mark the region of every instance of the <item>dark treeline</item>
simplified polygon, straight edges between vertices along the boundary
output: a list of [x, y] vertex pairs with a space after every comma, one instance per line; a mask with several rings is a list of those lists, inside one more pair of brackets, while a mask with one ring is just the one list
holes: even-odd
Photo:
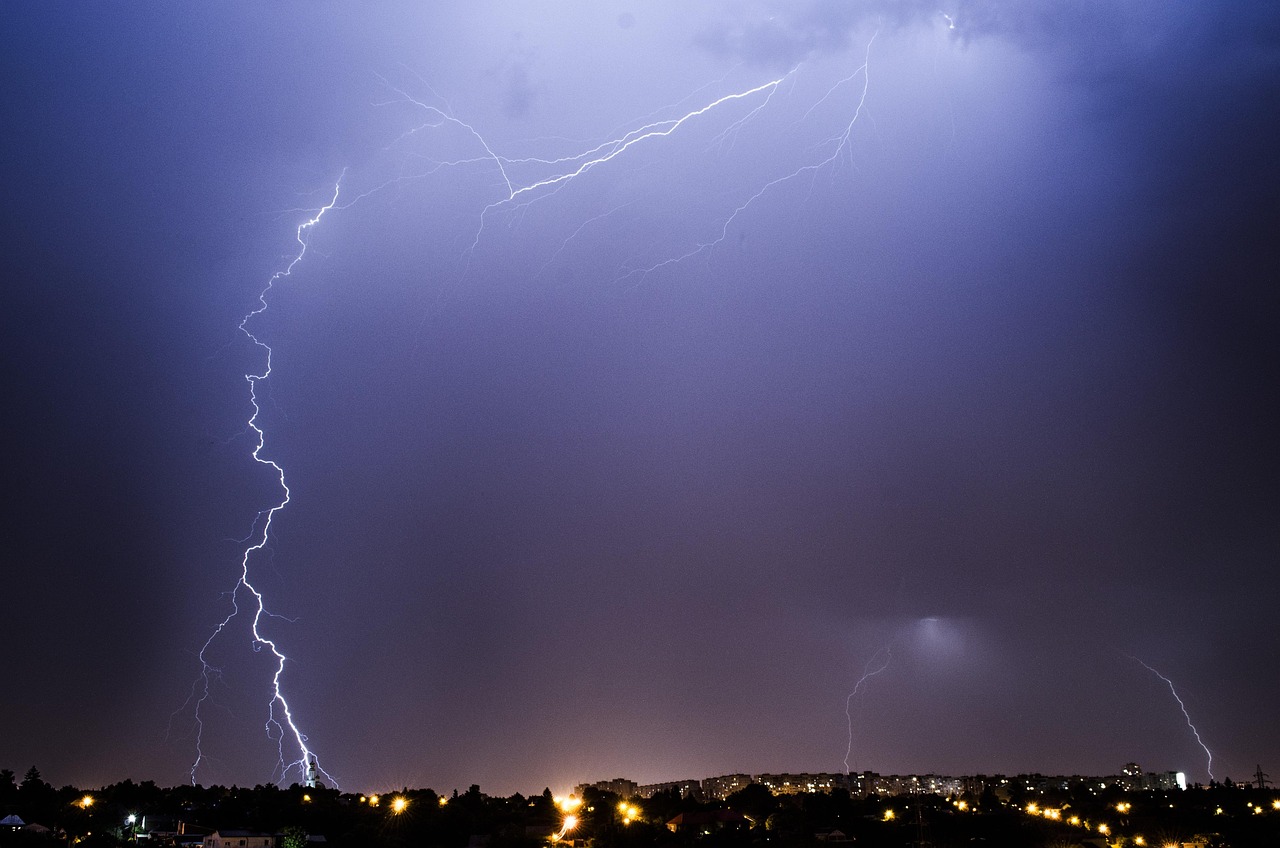
[[254, 787], [192, 786], [162, 788], [150, 781], [125, 781], [97, 789], [49, 786], [33, 766], [19, 782], [11, 769], [0, 770], [0, 817], [13, 816], [39, 827], [0, 827], [0, 846], [52, 846], [189, 845], [216, 831], [240, 830], [273, 835], [278, 848], [304, 848], [316, 836], [335, 848], [542, 848], [556, 842], [563, 848], [736, 848], [771, 846], [1015, 846], [1063, 848], [1070, 846], [1161, 846], [1192, 844], [1209, 848], [1247, 848], [1280, 845], [1280, 795], [1273, 790], [1220, 786], [1177, 792], [1128, 792], [1078, 786], [1056, 795], [998, 797], [993, 793], [953, 798], [930, 795], [858, 798], [844, 791], [777, 796], [756, 783], [720, 801], [706, 803], [670, 792], [637, 801], [589, 788], [574, 809], [567, 809], [547, 790], [531, 796], [489, 797], [476, 786], [444, 797], [429, 789], [408, 789], [380, 796], [361, 796], [321, 787], [259, 785]]

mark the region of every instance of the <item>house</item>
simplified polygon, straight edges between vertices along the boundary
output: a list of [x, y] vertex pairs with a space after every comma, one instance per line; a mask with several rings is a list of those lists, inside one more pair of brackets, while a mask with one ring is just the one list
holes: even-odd
[[216, 831], [204, 837], [202, 843], [203, 848], [274, 848], [276, 840], [274, 835], [245, 830], [224, 830]]
[[739, 812], [726, 809], [714, 809], [716, 810], [694, 811], [682, 813], [666, 823], [668, 830], [677, 833], [703, 835], [722, 830], [749, 830], [751, 823], [749, 817]]
[[814, 840], [819, 842], [836, 843], [848, 843], [854, 841], [849, 836], [839, 829], [831, 828], [824, 828], [816, 830], [813, 834]]

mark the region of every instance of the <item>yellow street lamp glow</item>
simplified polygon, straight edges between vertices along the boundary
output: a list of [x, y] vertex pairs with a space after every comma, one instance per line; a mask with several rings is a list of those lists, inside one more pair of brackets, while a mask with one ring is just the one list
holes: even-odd
[[1110, 830], [1109, 826], [1104, 823], [1097, 826], [1098, 832], [1104, 836], [1109, 834]]
[[1037, 804], [1033, 803], [1029, 803], [1026, 807], [1026, 811], [1028, 814], [1035, 815], [1039, 814], [1039, 808]]
[[438, 797], [438, 805], [442, 807], [448, 804], [448, 798], [442, 796]]
[[1146, 842], [1144, 837], [1140, 835], [1136, 835], [1133, 839], [1134, 844], [1138, 846], [1145, 846]]
[[94, 799], [92, 795], [85, 794], [80, 800], [79, 804], [82, 808], [87, 809], [94, 803]]
[[582, 799], [571, 795], [567, 797], [556, 797], [554, 801], [557, 807], [563, 812], [569, 812], [578, 809], [582, 803]]
[[402, 796], [398, 796], [393, 799], [391, 805], [392, 811], [397, 815], [403, 812], [408, 807], [408, 800]]
[[376, 794], [368, 797], [368, 804], [375, 807], [379, 805], [380, 801], [380, 797]]
[[895, 814], [894, 810], [890, 809], [886, 809], [883, 816], [883, 821], [890, 821], [895, 818]]

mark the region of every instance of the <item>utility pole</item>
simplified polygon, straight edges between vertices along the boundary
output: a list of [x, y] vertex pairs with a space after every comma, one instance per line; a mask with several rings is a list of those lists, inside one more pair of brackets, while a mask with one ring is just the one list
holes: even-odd
[[1272, 783], [1268, 774], [1262, 771], [1260, 764], [1258, 763], [1255, 774], [1255, 779], [1256, 787], [1260, 790], [1264, 790], [1268, 784]]

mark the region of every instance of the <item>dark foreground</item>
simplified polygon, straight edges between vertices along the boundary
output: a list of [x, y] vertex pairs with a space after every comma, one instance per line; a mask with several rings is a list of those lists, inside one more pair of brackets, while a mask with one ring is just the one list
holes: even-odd
[[943, 798], [935, 795], [859, 798], [844, 791], [778, 796], [754, 783], [721, 802], [703, 803], [671, 792], [639, 801], [589, 789], [574, 806], [551, 795], [488, 797], [477, 787], [445, 797], [430, 790], [406, 790], [381, 796], [361, 796], [318, 787], [161, 787], [127, 781], [95, 790], [50, 787], [33, 769], [19, 785], [9, 773], [0, 784], [0, 818], [12, 816], [0, 830], [0, 846], [53, 846], [181, 845], [362, 848], [541, 848], [555, 842], [568, 848], [732, 848], [754, 846], [1021, 846], [1055, 848], [1082, 846], [1245, 848], [1280, 845], [1280, 794], [1272, 789], [1216, 786], [1169, 792], [1129, 792], [1078, 787], [1056, 794]]

